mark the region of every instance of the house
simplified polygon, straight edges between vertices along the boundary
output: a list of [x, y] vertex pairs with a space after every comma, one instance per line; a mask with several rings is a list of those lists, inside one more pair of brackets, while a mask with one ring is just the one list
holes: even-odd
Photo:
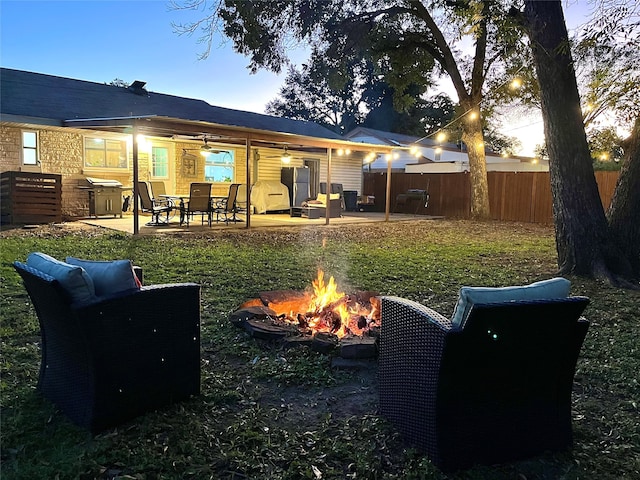
[[[469, 171], [469, 160], [464, 144], [443, 143], [430, 138], [423, 138], [383, 131], [362, 127], [358, 127], [346, 134], [345, 138], [355, 142], [384, 145], [394, 148], [391, 163], [392, 171], [408, 173], [449, 173]], [[548, 160], [541, 160], [533, 158], [517, 156], [505, 157], [489, 150], [485, 150], [486, 157], [487, 171], [503, 171], [514, 172], [537, 171], [548, 171]], [[386, 171], [388, 167], [386, 156], [380, 155], [371, 162], [364, 165], [365, 171]]]
[[[354, 144], [318, 124], [213, 106], [201, 100], [148, 91], [144, 82], [135, 80], [129, 87], [116, 86], [0, 67], [0, 172], [14, 171], [59, 174], [62, 180], [62, 213], [64, 218], [88, 216], [89, 202], [87, 192], [79, 187], [85, 184], [88, 177], [113, 180], [131, 189], [136, 179], [163, 182], [168, 193], [186, 194], [192, 182], [206, 181], [212, 183], [212, 195], [225, 197], [232, 183], [254, 183], [260, 180], [280, 180], [283, 153], [288, 153], [289, 166], [308, 166], [311, 177], [311, 196], [318, 192], [320, 182], [342, 183], [344, 190], [360, 191], [362, 182], [362, 158], [370, 151], [390, 151], [383, 146]], [[351, 155], [337, 155], [348, 150]], [[206, 147], [206, 156], [199, 155]]]

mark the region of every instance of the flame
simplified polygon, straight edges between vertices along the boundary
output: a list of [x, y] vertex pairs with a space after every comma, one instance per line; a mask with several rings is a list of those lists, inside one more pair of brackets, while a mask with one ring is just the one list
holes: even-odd
[[312, 280], [312, 292], [299, 299], [294, 299], [269, 305], [276, 313], [289, 323], [296, 323], [305, 328], [309, 328], [314, 333], [325, 332], [335, 334], [339, 339], [349, 334], [362, 335], [367, 332], [372, 325], [379, 324], [379, 311], [375, 302], [371, 302], [371, 305], [362, 305], [343, 292], [339, 291], [338, 287], [332, 275], [326, 283], [324, 272], [319, 268], [316, 280]]

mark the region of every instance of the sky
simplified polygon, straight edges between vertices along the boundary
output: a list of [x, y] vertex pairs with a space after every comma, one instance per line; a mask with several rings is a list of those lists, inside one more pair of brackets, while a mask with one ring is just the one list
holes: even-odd
[[[198, 59], [206, 47], [198, 42], [198, 34], [181, 36], [175, 33], [172, 23], [185, 23], [202, 17], [206, 12], [171, 11], [167, 0], [0, 0], [0, 65], [4, 67], [108, 84], [117, 78], [129, 83], [138, 80], [146, 82], [148, 91], [200, 99], [217, 106], [262, 113], [267, 103], [276, 98], [285, 78], [286, 70], [278, 75], [264, 70], [252, 75], [247, 68], [248, 58], [234, 52], [231, 43], [215, 43], [207, 60]], [[542, 119], [532, 117], [510, 122], [505, 134], [520, 137], [524, 148], [522, 154], [532, 154], [536, 143], [542, 143]], [[570, 0], [564, 4], [569, 28], [585, 21], [589, 10], [587, 0]], [[296, 64], [305, 60], [304, 52], [299, 50], [292, 55]]]

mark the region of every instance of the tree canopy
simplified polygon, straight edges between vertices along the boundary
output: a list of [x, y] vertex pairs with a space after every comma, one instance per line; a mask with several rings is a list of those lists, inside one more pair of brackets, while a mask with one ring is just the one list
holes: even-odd
[[216, 33], [231, 39], [237, 52], [249, 57], [249, 69], [265, 68], [278, 72], [287, 64], [287, 47], [296, 42], [304, 42], [321, 50], [333, 63], [348, 62], [355, 52], [366, 52], [375, 70], [393, 90], [396, 109], [400, 110], [416, 102], [410, 88], [428, 85], [432, 73], [443, 75], [451, 81], [460, 105], [461, 138], [466, 145], [469, 157], [472, 192], [471, 217], [490, 218], [483, 124], [481, 109], [488, 81], [492, 76], [508, 70], [509, 61], [517, 58], [522, 47], [521, 34], [510, 14], [510, 3], [506, 0], [287, 0], [274, 0], [267, 2], [253, 2], [241, 0], [190, 0], [177, 5], [182, 8], [205, 9], [209, 14], [197, 22], [177, 27], [180, 32], [192, 33], [199, 30], [202, 34], [201, 40], [210, 46]]

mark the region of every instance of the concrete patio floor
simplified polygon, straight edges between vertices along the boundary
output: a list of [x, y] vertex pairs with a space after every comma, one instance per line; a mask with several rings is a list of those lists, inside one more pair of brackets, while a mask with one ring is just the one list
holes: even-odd
[[[169, 224], [158, 226], [146, 226], [151, 219], [149, 215], [139, 214], [139, 235], [154, 235], [172, 233], [188, 232], [201, 233], [209, 231], [213, 232], [228, 229], [242, 230], [246, 229], [245, 216], [239, 216], [244, 221], [235, 223], [214, 222], [210, 228], [207, 224], [201, 225], [200, 217], [196, 216], [190, 223], [189, 227], [179, 224], [179, 219], [177, 215], [170, 220]], [[326, 218], [312, 219], [301, 217], [291, 217], [287, 212], [277, 214], [255, 214], [250, 216], [250, 229], [288, 227], [321, 227], [326, 226]], [[133, 214], [124, 214], [123, 218], [114, 217], [85, 218], [77, 221], [90, 225], [131, 233], [134, 229]], [[331, 218], [328, 226], [382, 222], [386, 221], [384, 212], [344, 212], [340, 218]], [[440, 217], [395, 213], [390, 213], [389, 222], [437, 219], [444, 218]]]

